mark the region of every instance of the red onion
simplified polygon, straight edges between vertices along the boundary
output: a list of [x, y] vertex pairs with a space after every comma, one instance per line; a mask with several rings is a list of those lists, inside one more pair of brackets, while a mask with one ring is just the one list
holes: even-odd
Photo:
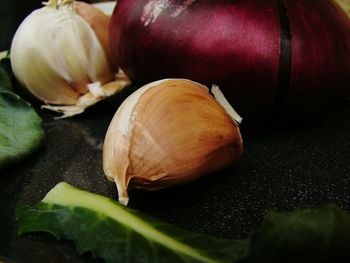
[[119, 0], [110, 24], [110, 41], [113, 59], [127, 74], [134, 81], [144, 83], [163, 78], [187, 78], [208, 85], [215, 84], [220, 86], [228, 100], [246, 120], [255, 121], [268, 117], [283, 117], [287, 114], [295, 117], [308, 116], [333, 103], [344, 99], [350, 86], [350, 20], [338, 5], [330, 0], [202, 0]]

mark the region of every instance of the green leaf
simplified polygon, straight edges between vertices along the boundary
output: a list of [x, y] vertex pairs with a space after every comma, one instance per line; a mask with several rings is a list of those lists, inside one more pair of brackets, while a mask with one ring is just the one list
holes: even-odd
[[42, 201], [34, 207], [26, 206], [19, 207], [16, 212], [16, 216], [19, 223], [19, 234], [38, 231], [48, 232], [60, 239], [72, 240], [75, 244], [79, 253], [90, 251], [97, 257], [103, 258], [107, 262], [229, 262], [233, 263], [298, 262], [350, 262], [350, 216], [337, 206], [332, 204], [317, 208], [299, 209], [289, 212], [282, 212], [272, 211], [268, 212], [260, 226], [250, 234], [249, 239], [237, 240], [221, 239], [202, 234], [188, 232], [150, 217], [141, 213], [123, 206], [111, 199], [98, 195], [77, 189], [65, 183], [60, 183], [53, 188]]
[[[9, 57], [8, 53], [7, 55], [5, 54], [3, 59], [0, 59], [0, 92], [11, 91], [12, 93], [12, 86], [11, 81], [8, 70], [10, 62], [9, 61]], [[1, 53], [0, 56], [1, 58]]]
[[30, 104], [21, 99], [20, 97], [12, 92], [11, 82], [2, 60], [0, 62], [0, 170], [21, 160], [26, 157], [38, 148], [44, 140], [44, 132], [42, 126], [41, 119], [37, 114]]
[[60, 183], [49, 192], [44, 199], [33, 208], [24, 206], [17, 209], [17, 220], [19, 220], [19, 234], [36, 231], [43, 231], [53, 234], [56, 238], [73, 240], [79, 253], [90, 251], [96, 256], [102, 258], [107, 262], [232, 262], [241, 257], [246, 251], [247, 245], [246, 241], [238, 241], [215, 238], [207, 235], [191, 233], [160, 221], [123, 206], [108, 198], [77, 189], [65, 183]]
[[350, 262], [350, 216], [333, 203], [319, 208], [300, 209], [290, 212], [280, 212], [272, 211], [268, 212], [259, 228], [252, 232], [250, 244], [250, 252], [248, 257], [245, 262], [311, 262]]

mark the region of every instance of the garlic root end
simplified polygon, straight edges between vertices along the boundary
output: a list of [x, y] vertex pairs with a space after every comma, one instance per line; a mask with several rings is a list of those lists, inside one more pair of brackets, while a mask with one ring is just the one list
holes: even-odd
[[83, 113], [85, 109], [95, 104], [100, 101], [117, 93], [121, 91], [126, 87], [131, 84], [130, 80], [128, 78], [124, 73], [120, 71], [116, 76], [115, 80], [102, 85], [98, 82], [92, 83], [87, 85], [89, 92], [79, 97], [75, 105], [64, 106], [44, 105], [40, 108], [46, 109], [57, 112], [62, 113], [62, 116], [56, 117], [54, 119], [60, 119], [74, 116]]
[[54, 119], [61, 119], [71, 117], [82, 113], [85, 109], [84, 107], [76, 106], [60, 106], [46, 105], [42, 105], [41, 108], [57, 112], [62, 113], [62, 115], [57, 117], [54, 117]]

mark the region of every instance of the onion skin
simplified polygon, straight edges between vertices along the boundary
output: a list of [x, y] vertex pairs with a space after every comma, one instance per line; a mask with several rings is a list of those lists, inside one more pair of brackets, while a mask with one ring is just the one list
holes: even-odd
[[[113, 63], [118, 64], [132, 80], [138, 83], [144, 83], [163, 78], [187, 78], [207, 85], [218, 84], [228, 100], [248, 122], [259, 122], [271, 117], [285, 118], [285, 116], [304, 117], [309, 116], [335, 102], [342, 100], [350, 87], [350, 23], [348, 18], [338, 5], [328, 0], [249, 0], [241, 1], [219, 0], [184, 1], [166, 0], [119, 0], [112, 17], [109, 33]], [[287, 38], [282, 32], [287, 31]]]
[[292, 36], [294, 36], [292, 43], [292, 69], [290, 86], [286, 109], [290, 111], [295, 110], [297, 115], [301, 115], [305, 112], [316, 112], [329, 102], [336, 102], [340, 99], [344, 99], [349, 94], [350, 84], [350, 21], [346, 15], [337, 4], [331, 1], [315, 1], [289, 0], [285, 1], [289, 16], [295, 18], [290, 22]]

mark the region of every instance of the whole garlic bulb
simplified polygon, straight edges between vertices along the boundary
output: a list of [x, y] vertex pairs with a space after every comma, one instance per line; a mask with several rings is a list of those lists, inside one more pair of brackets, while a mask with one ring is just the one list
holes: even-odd
[[131, 187], [149, 190], [155, 190], [188, 182], [219, 169], [232, 163], [241, 157], [243, 147], [239, 128], [237, 122], [240, 118], [224, 98], [217, 86], [212, 90], [218, 101], [213, 98], [206, 87], [198, 83], [184, 79], [165, 79], [154, 82], [140, 88], [126, 99], [117, 111], [110, 124], [105, 139], [103, 151], [103, 169], [108, 179], [116, 183], [120, 202], [126, 205], [128, 201], [127, 189]]
[[95, 32], [85, 20], [75, 12], [75, 0], [50, 0], [45, 6], [32, 12], [21, 24], [14, 36], [11, 47], [11, 62], [13, 71], [17, 80], [21, 83], [34, 95], [47, 104], [62, 105], [60, 106], [44, 106], [49, 109], [63, 112], [65, 117], [81, 113], [87, 107], [106, 97], [111, 95], [123, 88], [128, 82], [125, 76], [120, 76], [116, 81], [116, 71], [108, 57], [106, 51]]

